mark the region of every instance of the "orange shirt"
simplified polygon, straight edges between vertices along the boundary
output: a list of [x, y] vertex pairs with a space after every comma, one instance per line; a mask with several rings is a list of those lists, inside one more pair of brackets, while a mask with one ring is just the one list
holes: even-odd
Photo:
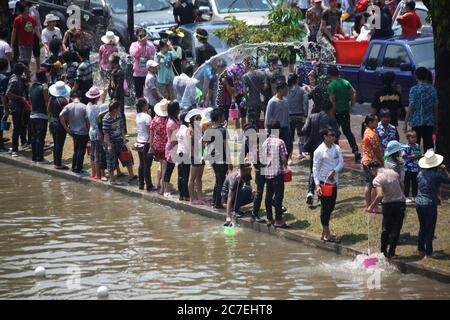
[[410, 11], [402, 15], [397, 18], [398, 23], [402, 26], [402, 35], [416, 35], [418, 30], [422, 27], [422, 25], [419, 17], [416, 13], [412, 11], [413, 12]]
[[378, 135], [374, 130], [370, 128], [366, 128], [363, 138], [362, 142], [362, 146], [363, 152], [362, 159], [361, 161], [362, 165], [367, 166], [370, 161], [377, 161], [381, 163], [383, 159], [379, 159], [377, 156], [374, 152], [374, 150], [378, 148], [380, 151], [381, 149], [381, 141]]

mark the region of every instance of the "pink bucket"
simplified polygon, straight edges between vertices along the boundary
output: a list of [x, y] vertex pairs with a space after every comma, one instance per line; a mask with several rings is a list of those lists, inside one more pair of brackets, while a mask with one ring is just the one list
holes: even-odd
[[375, 266], [377, 263], [377, 258], [375, 257], [369, 257], [365, 259], [363, 263], [365, 268], [367, 269], [368, 268], [372, 266]]
[[234, 120], [238, 119], [239, 114], [239, 110], [237, 109], [229, 109], [229, 119], [230, 117], [233, 121]]

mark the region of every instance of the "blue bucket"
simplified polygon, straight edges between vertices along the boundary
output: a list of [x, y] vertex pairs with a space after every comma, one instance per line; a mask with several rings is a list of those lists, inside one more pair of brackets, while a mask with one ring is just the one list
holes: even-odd
[[0, 131], [8, 131], [10, 129], [11, 123], [12, 122], [4, 121], [2, 120], [0, 123]]

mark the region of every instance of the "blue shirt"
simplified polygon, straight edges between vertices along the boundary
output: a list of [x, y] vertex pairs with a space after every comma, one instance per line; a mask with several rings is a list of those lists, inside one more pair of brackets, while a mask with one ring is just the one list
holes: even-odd
[[441, 172], [435, 169], [421, 169], [418, 175], [418, 193], [416, 199], [416, 206], [432, 206], [437, 205], [437, 197], [439, 189], [441, 183], [445, 183], [450, 184], [450, 178], [445, 175]]
[[[405, 171], [412, 172], [419, 172], [419, 168], [418, 164], [420, 155], [421, 155], [421, 151], [419, 146], [417, 143], [413, 145], [409, 144], [407, 148], [406, 148], [404, 152], [403, 157], [405, 161], [404, 165]], [[415, 155], [419, 156], [415, 159], [407, 159], [408, 156]]]
[[375, 130], [379, 137], [380, 137], [383, 153], [387, 146], [390, 141], [397, 140], [397, 129], [391, 124], [389, 124], [387, 128], [384, 127], [381, 121], [378, 124], [377, 128]]
[[435, 108], [438, 104], [438, 100], [437, 93], [435, 89], [432, 85], [424, 83], [420, 83], [410, 88], [409, 98], [409, 102], [412, 107], [412, 112], [409, 119], [408, 123], [411, 127], [426, 126], [435, 126], [435, 121], [434, 117], [435, 113]]

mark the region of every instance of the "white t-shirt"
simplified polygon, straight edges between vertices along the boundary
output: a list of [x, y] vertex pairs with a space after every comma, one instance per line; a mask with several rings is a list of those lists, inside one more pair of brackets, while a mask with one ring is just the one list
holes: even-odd
[[136, 119], [137, 136], [136, 141], [139, 143], [145, 143], [147, 142], [149, 138], [150, 126], [152, 120], [151, 116], [146, 113], [142, 112], [138, 113], [137, 112]]
[[[12, 53], [12, 50], [9, 44], [3, 40], [0, 40], [0, 58], [5, 58], [6, 54], [8, 53]], [[8, 64], [7, 70], [8, 74], [11, 70], [10, 64]]]
[[182, 153], [189, 156], [190, 154], [191, 144], [191, 140], [189, 132], [187, 127], [183, 124], [184, 125], [181, 125], [177, 133], [177, 142], [178, 140], [177, 149], [177, 154]]
[[154, 107], [157, 103], [157, 101], [154, 97], [151, 92], [153, 88], [157, 88], [156, 89], [159, 94], [159, 91], [157, 85], [157, 80], [155, 75], [151, 73], [148, 73], [145, 79], [144, 90], [144, 95], [147, 99], [149, 105]]
[[49, 44], [52, 39], [62, 39], [62, 35], [60, 29], [57, 27], [55, 27], [53, 31], [51, 31], [46, 28], [42, 31], [42, 36], [41, 34], [42, 42], [42, 43], [47, 44]]

